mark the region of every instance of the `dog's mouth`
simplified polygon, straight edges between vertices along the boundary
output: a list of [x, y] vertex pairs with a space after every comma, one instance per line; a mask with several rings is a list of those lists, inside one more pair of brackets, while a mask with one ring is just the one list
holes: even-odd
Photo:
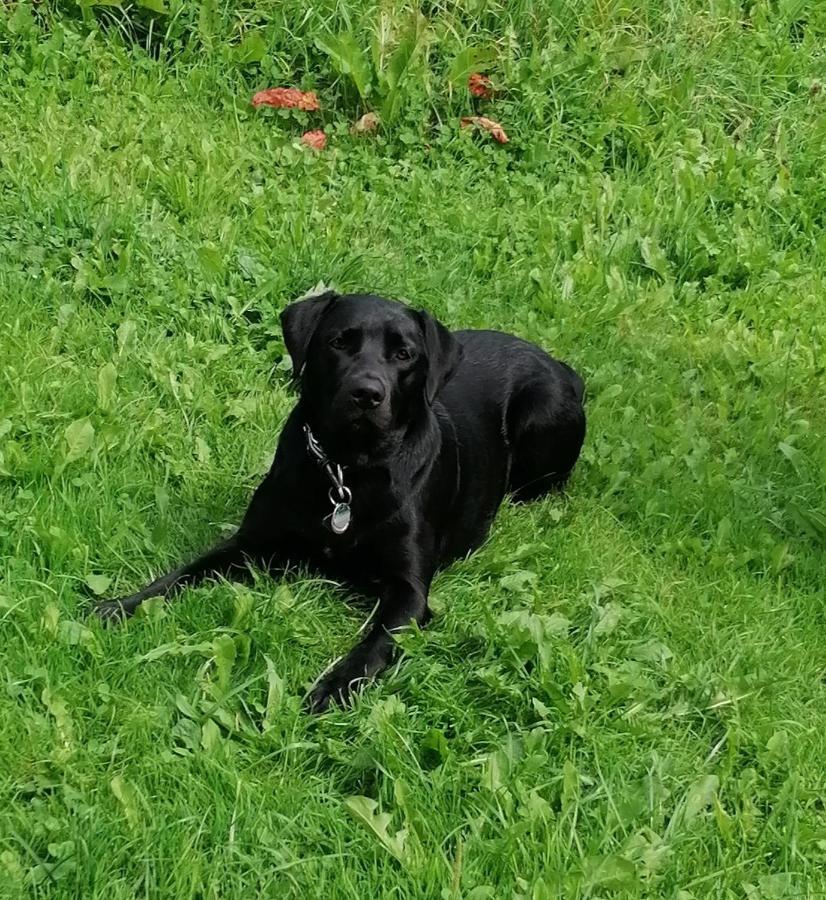
[[362, 408], [355, 405], [339, 410], [337, 417], [341, 424], [347, 427], [360, 430], [388, 427], [391, 415], [389, 404], [383, 403], [375, 407], [369, 408]]
[[346, 427], [355, 435], [360, 437], [377, 436], [385, 431], [389, 425], [389, 414], [387, 410], [380, 408], [370, 410], [356, 410], [349, 414], [346, 421]]
[[381, 449], [393, 430], [389, 406], [384, 405], [368, 410], [355, 408], [343, 410], [338, 410], [331, 415], [320, 417], [324, 423], [319, 432], [324, 434], [324, 446], [337, 462], [346, 463], [353, 453], [371, 455]]
[[380, 453], [387, 439], [395, 432], [394, 413], [389, 399], [372, 408], [364, 408], [350, 401], [349, 396], [334, 396], [331, 401], [309, 409], [308, 421], [321, 444], [335, 461], [344, 464], [354, 455]]

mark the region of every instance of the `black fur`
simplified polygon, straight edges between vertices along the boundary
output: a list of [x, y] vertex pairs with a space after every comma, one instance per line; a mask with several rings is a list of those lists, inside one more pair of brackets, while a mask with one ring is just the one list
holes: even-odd
[[[280, 569], [296, 563], [308, 564], [367, 593], [378, 595], [380, 602], [373, 628], [311, 691], [311, 709], [323, 711], [332, 700], [344, 701], [358, 683], [377, 675], [393, 658], [393, 632], [413, 622], [423, 625], [429, 617], [427, 593], [437, 568], [472, 551], [484, 540], [501, 501], [509, 492], [515, 500], [530, 500], [564, 483], [576, 461], [584, 438], [583, 382], [572, 369], [525, 340], [493, 331], [449, 331], [428, 314], [375, 296], [327, 294], [290, 305], [282, 315], [283, 334], [302, 391], [284, 426], [270, 472], [255, 492], [237, 533], [200, 558], [160, 578], [131, 597], [99, 603], [95, 612], [105, 620], [130, 616], [145, 598], [165, 595], [210, 576], [242, 576], [251, 564]], [[308, 424], [331, 461], [344, 467], [344, 482], [352, 493], [352, 524], [342, 535], [333, 534], [326, 520], [331, 511], [329, 479], [307, 448], [303, 425]]]

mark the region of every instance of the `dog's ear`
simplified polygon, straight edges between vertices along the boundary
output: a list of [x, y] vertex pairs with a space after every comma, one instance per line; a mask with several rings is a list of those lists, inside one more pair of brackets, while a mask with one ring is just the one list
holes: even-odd
[[298, 379], [304, 366], [308, 347], [314, 333], [323, 315], [339, 295], [333, 291], [327, 291], [322, 294], [292, 303], [282, 312], [280, 318], [284, 342], [293, 364], [293, 377]]
[[463, 355], [462, 347], [449, 330], [427, 312], [421, 309], [418, 315], [423, 334], [428, 363], [428, 369], [425, 387], [425, 396], [428, 404], [432, 405], [435, 396], [452, 375]]

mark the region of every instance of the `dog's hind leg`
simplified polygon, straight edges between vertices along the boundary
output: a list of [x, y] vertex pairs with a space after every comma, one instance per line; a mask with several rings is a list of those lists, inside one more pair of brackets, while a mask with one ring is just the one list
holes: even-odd
[[257, 561], [246, 546], [234, 535], [191, 562], [155, 579], [152, 583], [136, 593], [125, 598], [100, 602], [94, 606], [93, 613], [105, 621], [118, 621], [130, 617], [144, 600], [160, 596], [167, 597], [185, 586], [190, 586], [210, 577], [225, 576], [237, 579], [249, 573], [249, 563]]
[[524, 386], [517, 397], [513, 398], [508, 414], [508, 435], [512, 450], [512, 458], [508, 489], [514, 501], [520, 502], [532, 500], [555, 488], [563, 486], [579, 456], [585, 434], [585, 416], [581, 401], [580, 380], [570, 383], [536, 382]]

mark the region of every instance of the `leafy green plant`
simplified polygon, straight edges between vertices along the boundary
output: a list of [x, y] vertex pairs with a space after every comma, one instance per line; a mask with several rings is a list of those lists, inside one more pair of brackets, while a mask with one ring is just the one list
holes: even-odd
[[455, 89], [465, 87], [471, 74], [484, 70], [496, 61], [496, 55], [491, 48], [470, 45], [459, 51], [452, 59], [447, 69], [446, 77], [450, 85]]
[[315, 38], [316, 46], [329, 56], [337, 71], [351, 81], [364, 105], [376, 109], [385, 123], [389, 124], [395, 121], [400, 112], [408, 84], [415, 73], [417, 59], [422, 55], [428, 39], [428, 25], [421, 13], [414, 13], [406, 24], [396, 27], [385, 13], [381, 16], [370, 43], [369, 54], [361, 48], [353, 31], [343, 31], [338, 34], [326, 33]]

